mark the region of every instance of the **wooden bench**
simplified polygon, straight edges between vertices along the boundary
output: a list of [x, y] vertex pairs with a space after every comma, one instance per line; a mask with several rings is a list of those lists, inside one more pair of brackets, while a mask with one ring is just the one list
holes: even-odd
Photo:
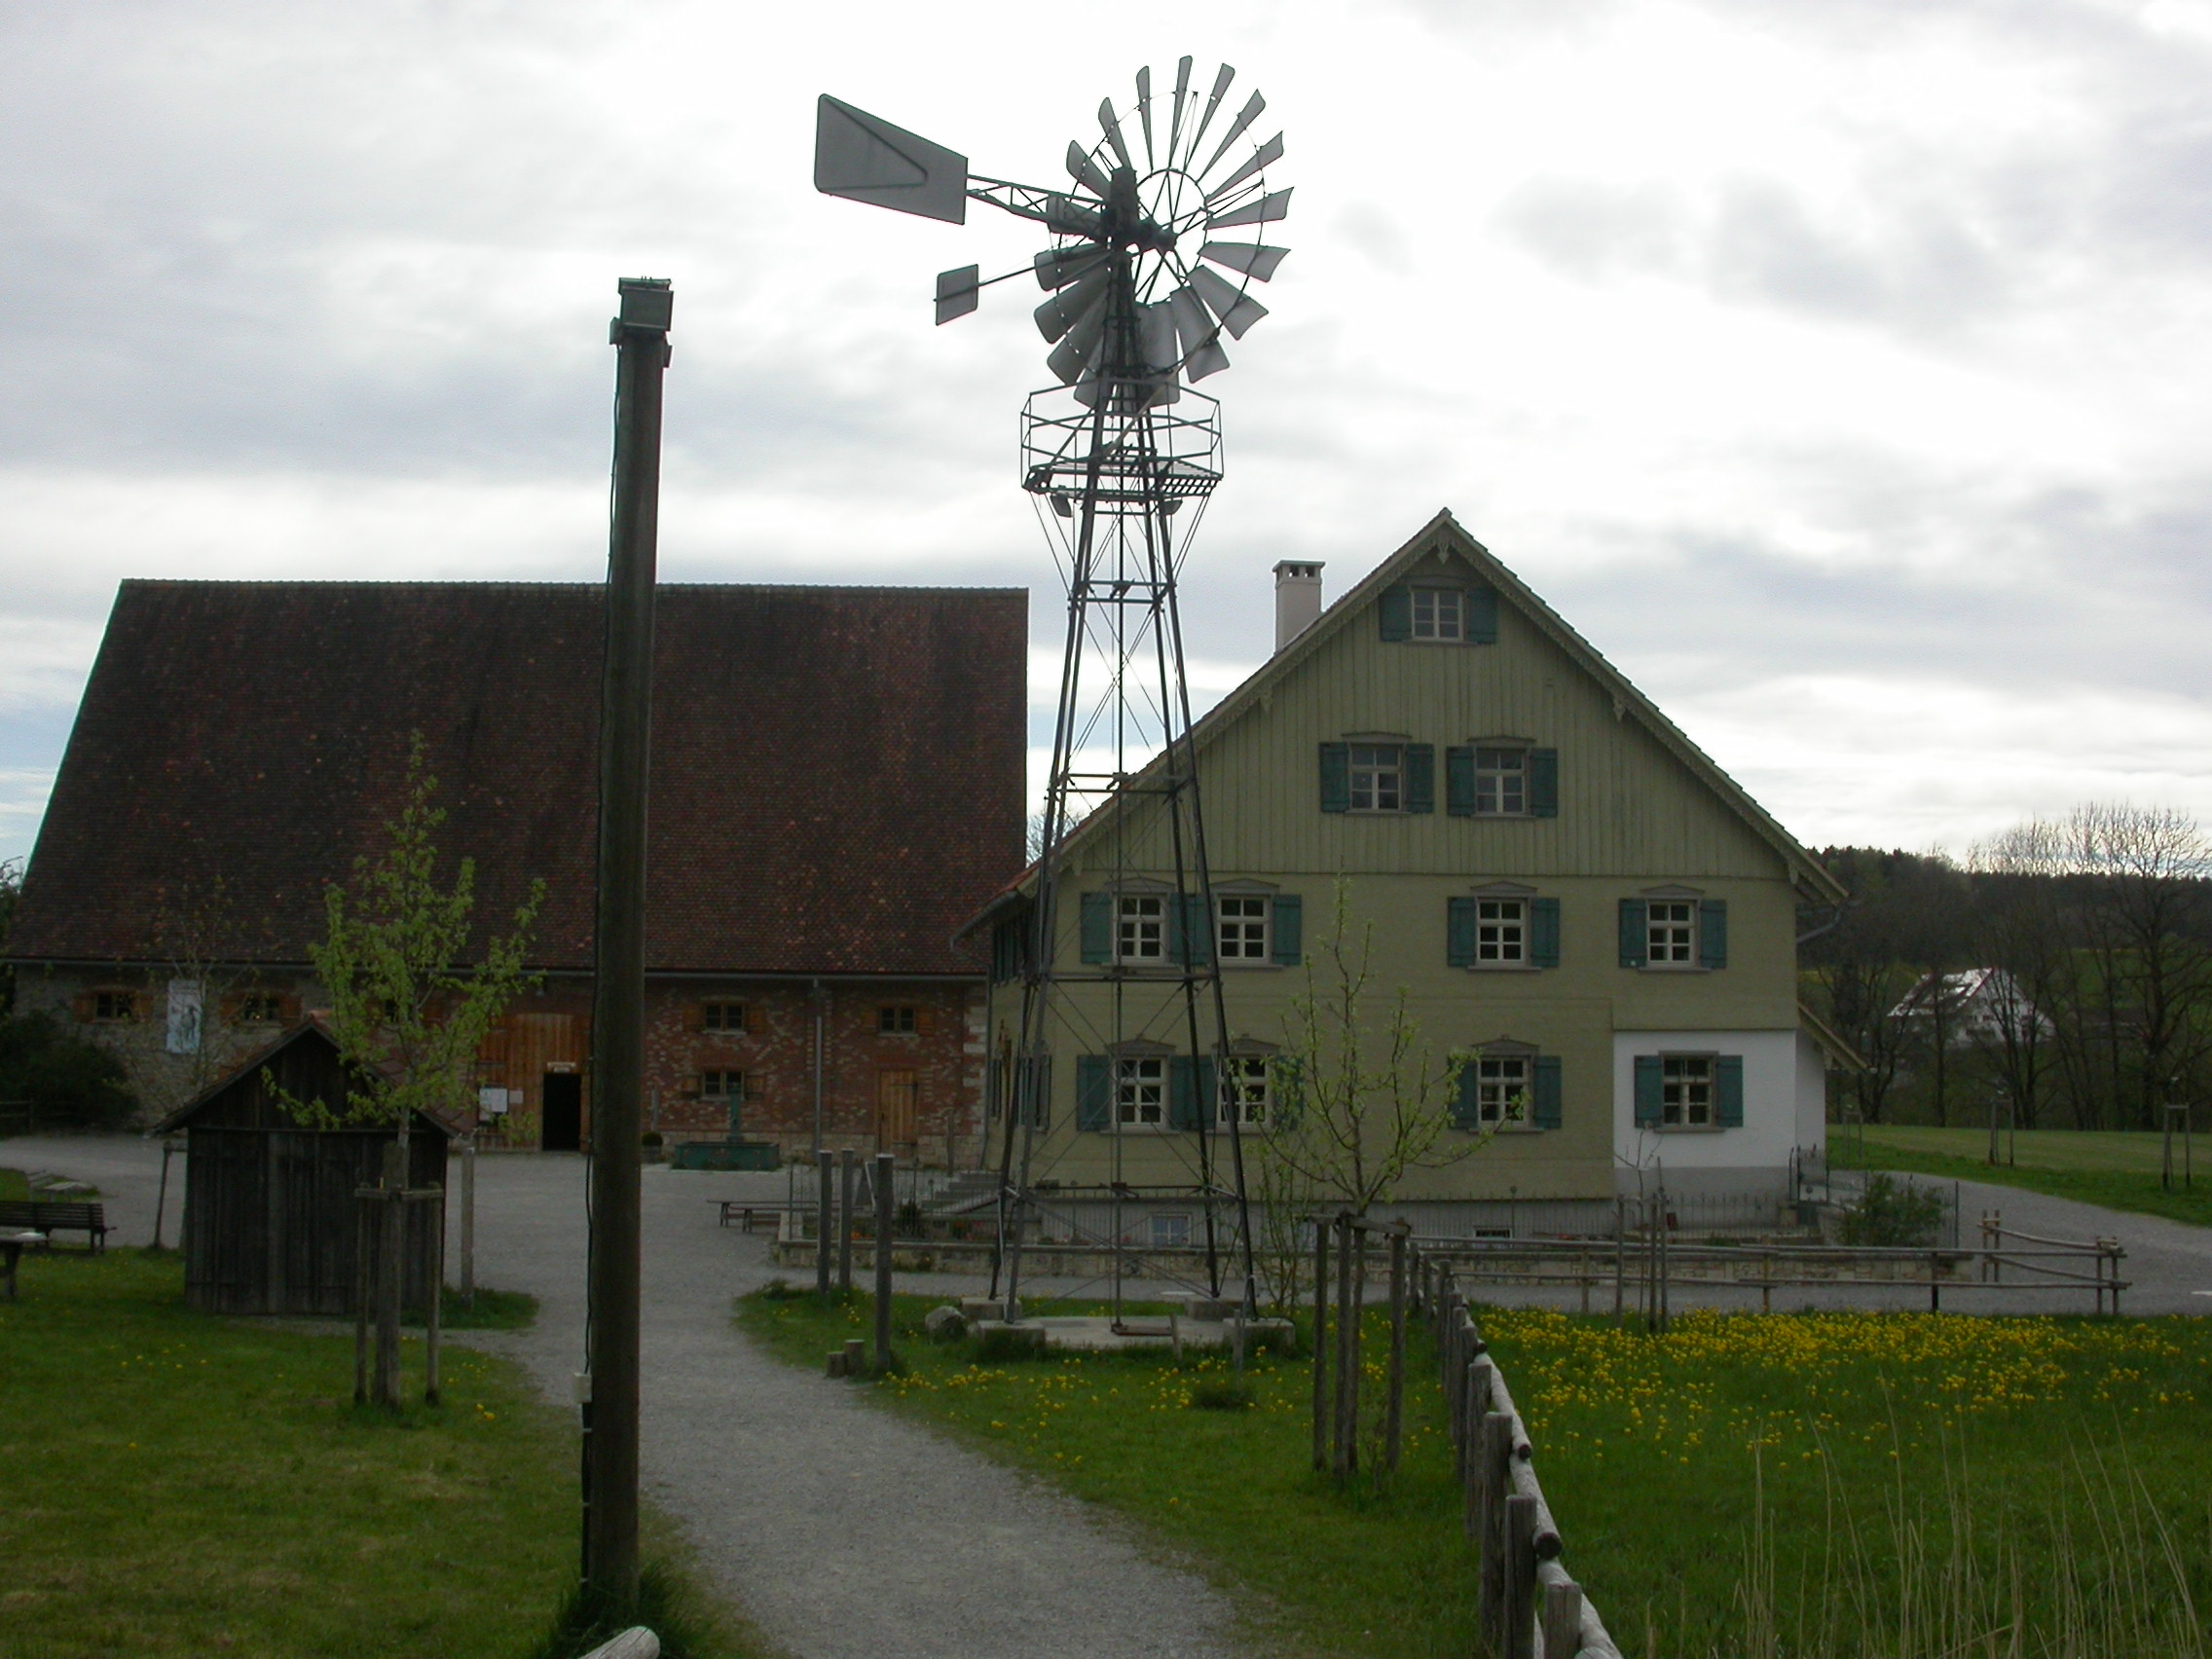
[[719, 1207], [719, 1225], [725, 1228], [735, 1225], [748, 1234], [756, 1231], [756, 1220], [766, 1223], [771, 1230], [779, 1224], [783, 1216], [795, 1208], [800, 1214], [812, 1213], [812, 1206], [803, 1203], [795, 1206], [784, 1200], [756, 1201], [735, 1199], [713, 1199]]
[[57, 1231], [86, 1233], [88, 1251], [104, 1251], [104, 1236], [108, 1231], [101, 1203], [36, 1200], [0, 1200], [0, 1231], [28, 1230], [40, 1234], [51, 1246], [53, 1234]]

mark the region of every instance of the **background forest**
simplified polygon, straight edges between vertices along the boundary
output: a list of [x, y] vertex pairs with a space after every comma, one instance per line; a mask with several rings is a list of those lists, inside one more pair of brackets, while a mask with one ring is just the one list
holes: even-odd
[[1854, 896], [1837, 916], [1813, 918], [1799, 954], [1808, 1002], [1860, 1051], [1869, 1069], [1841, 1081], [1835, 1103], [1855, 1106], [1868, 1123], [1988, 1124], [1993, 1107], [2014, 1109], [2018, 1127], [2157, 1128], [2162, 1103], [2201, 1100], [2212, 1076], [2212, 846], [2192, 817], [2175, 809], [2085, 804], [2063, 819], [2031, 821], [1972, 848], [1965, 859], [1848, 847], [1825, 849], [1822, 859]]

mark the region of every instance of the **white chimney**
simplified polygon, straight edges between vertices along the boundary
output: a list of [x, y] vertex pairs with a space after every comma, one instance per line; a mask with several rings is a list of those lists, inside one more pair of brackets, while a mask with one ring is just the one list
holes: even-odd
[[1322, 608], [1321, 562], [1301, 562], [1285, 561], [1275, 565], [1275, 651], [1279, 652], [1317, 620]]

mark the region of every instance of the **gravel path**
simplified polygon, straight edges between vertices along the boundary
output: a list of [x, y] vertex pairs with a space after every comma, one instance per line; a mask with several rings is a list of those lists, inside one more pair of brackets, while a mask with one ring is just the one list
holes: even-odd
[[[730, 1323], [731, 1299], [768, 1278], [767, 1239], [718, 1227], [713, 1199], [759, 1182], [651, 1167], [645, 1172], [644, 1471], [650, 1497], [682, 1524], [706, 1569], [795, 1659], [1225, 1659], [1241, 1651], [1229, 1635], [1234, 1606], [1196, 1576], [1148, 1557], [1127, 1527], [867, 1404], [849, 1386], [781, 1364], [743, 1340]], [[455, 1340], [512, 1354], [532, 1371], [547, 1398], [566, 1407], [582, 1349], [584, 1161], [534, 1154], [482, 1159], [478, 1186], [479, 1282], [537, 1295], [541, 1317], [528, 1333], [458, 1333]], [[112, 1136], [0, 1141], [0, 1164], [70, 1173], [99, 1186], [120, 1244], [150, 1241], [161, 1152], [147, 1141]], [[182, 1162], [172, 1167], [168, 1238], [173, 1245]]]

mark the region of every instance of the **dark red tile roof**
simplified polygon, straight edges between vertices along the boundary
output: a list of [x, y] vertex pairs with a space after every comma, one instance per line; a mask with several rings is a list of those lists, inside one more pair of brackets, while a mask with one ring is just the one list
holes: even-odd
[[[28, 960], [161, 960], [163, 923], [221, 879], [234, 938], [219, 954], [241, 961], [300, 962], [322, 929], [322, 890], [377, 846], [397, 803], [411, 731], [423, 732], [447, 817], [440, 850], [477, 862], [477, 916], [504, 923], [535, 875], [549, 885], [533, 956], [544, 968], [587, 968], [591, 957], [601, 606], [596, 584], [127, 581], [119, 593], [27, 872], [8, 955]], [[659, 972], [973, 974], [977, 962], [951, 935], [1024, 862], [1026, 596], [1022, 591], [663, 585], [658, 604], [647, 962]]]

